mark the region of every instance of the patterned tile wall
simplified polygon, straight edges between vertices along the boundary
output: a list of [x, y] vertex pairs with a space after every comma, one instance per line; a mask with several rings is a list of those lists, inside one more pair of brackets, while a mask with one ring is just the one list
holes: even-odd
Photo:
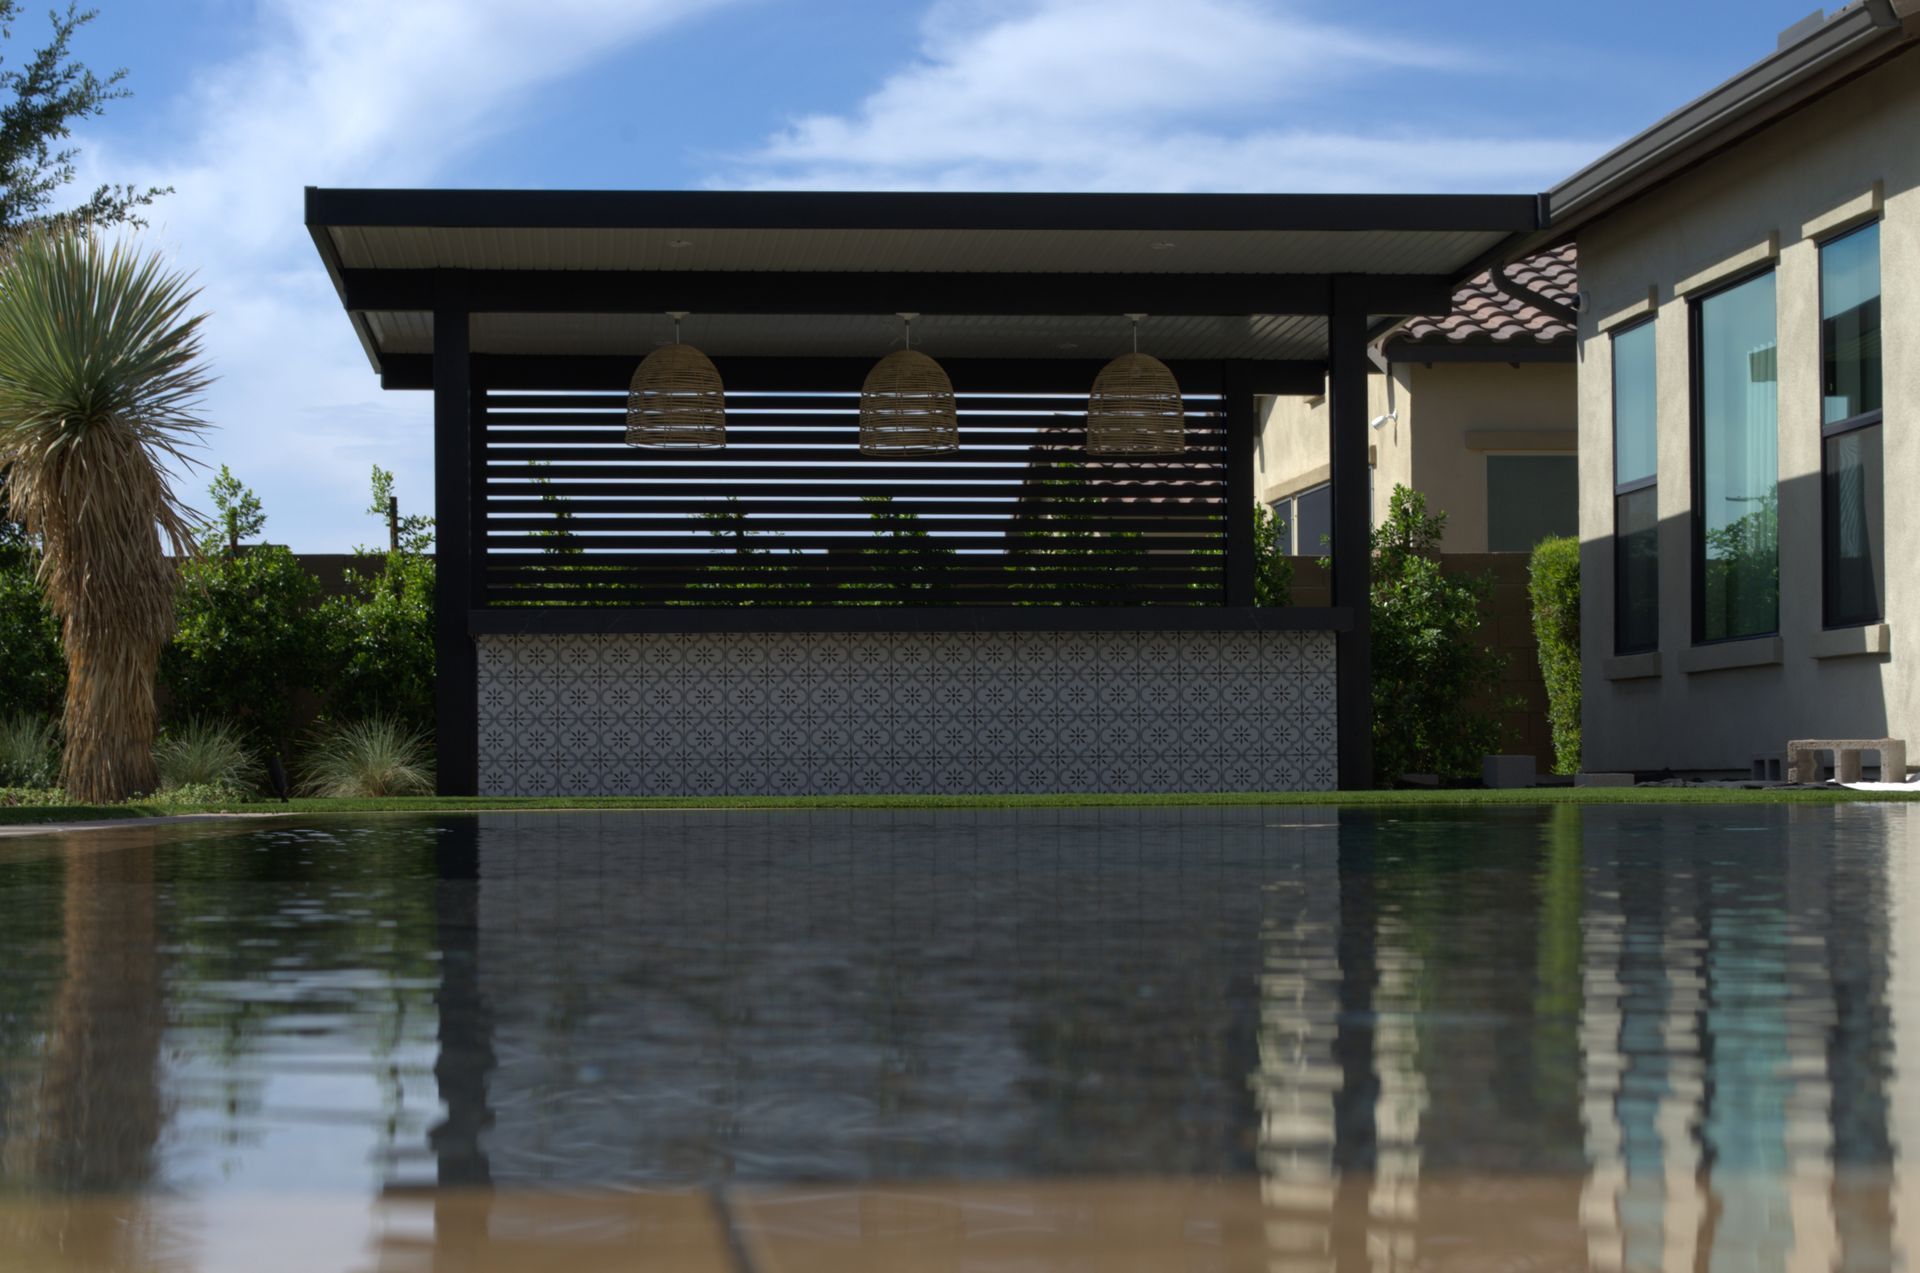
[[665, 634], [582, 636], [495, 635], [479, 637], [480, 791], [504, 795], [631, 795], [1332, 790], [1336, 781], [1334, 637], [1326, 632]]

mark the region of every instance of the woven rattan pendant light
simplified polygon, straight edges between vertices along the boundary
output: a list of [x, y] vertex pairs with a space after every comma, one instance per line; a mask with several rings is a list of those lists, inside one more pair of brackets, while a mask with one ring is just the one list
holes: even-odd
[[1097, 375], [1090, 394], [1087, 418], [1087, 452], [1092, 455], [1119, 456], [1153, 456], [1179, 454], [1184, 450], [1184, 408], [1179, 385], [1165, 362], [1138, 351], [1138, 327], [1145, 314], [1129, 314], [1133, 327], [1133, 350], [1109, 362]]
[[724, 394], [721, 378], [713, 362], [700, 350], [680, 342], [680, 322], [687, 312], [671, 312], [674, 323], [674, 343], [656, 348], [640, 363], [632, 378], [628, 400], [626, 440], [629, 445], [661, 449], [719, 449], [725, 446]]
[[955, 395], [949, 377], [936, 361], [911, 347], [911, 322], [916, 314], [902, 313], [907, 346], [885, 356], [872, 368], [863, 385], [860, 402], [860, 449], [863, 454], [881, 456], [937, 454], [955, 451], [959, 446]]

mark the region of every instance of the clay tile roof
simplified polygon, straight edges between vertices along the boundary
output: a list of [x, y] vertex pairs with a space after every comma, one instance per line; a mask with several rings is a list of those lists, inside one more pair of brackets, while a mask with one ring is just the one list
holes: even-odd
[[[1394, 344], [1469, 344], [1494, 346], [1525, 343], [1547, 345], [1572, 340], [1575, 328], [1561, 316], [1539, 308], [1521, 292], [1497, 284], [1490, 271], [1472, 277], [1455, 292], [1453, 309], [1447, 316], [1410, 318], [1388, 339]], [[1504, 273], [1514, 282], [1570, 309], [1575, 303], [1578, 289], [1576, 245], [1569, 243], [1510, 264]]]

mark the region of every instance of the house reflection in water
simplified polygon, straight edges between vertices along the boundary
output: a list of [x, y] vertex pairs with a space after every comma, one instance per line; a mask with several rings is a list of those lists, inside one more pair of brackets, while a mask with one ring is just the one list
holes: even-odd
[[1227, 1268], [1893, 1269], [1919, 1261], [1920, 809], [1863, 805], [1827, 809], [1594, 807], [1449, 814], [1245, 809], [485, 817], [358, 834], [168, 839], [93, 852], [0, 850], [0, 949], [12, 974], [0, 1027], [0, 1257], [65, 1270], [78, 1252], [131, 1264], [161, 1241], [186, 1271], [285, 1179], [332, 1200], [327, 1249], [358, 1249], [368, 1269], [467, 1268], [553, 1249], [672, 1251], [690, 1269], [729, 1241], [777, 1266], [886, 1264], [933, 1245], [982, 1263], [1176, 1267], [1197, 1243]]
[[1891, 1269], [1920, 1259], [1911, 1156], [1920, 1146], [1915, 1063], [1920, 1047], [1920, 885], [1912, 859], [1920, 826], [1907, 809], [1745, 810], [1734, 816], [1607, 808], [1554, 810], [1545, 821], [1499, 826], [1452, 852], [1430, 823], [1345, 818], [1337, 852], [1311, 853], [1268, 891], [1257, 1074], [1262, 1178], [1272, 1255], [1290, 1268], [1393, 1268], [1457, 1257], [1464, 1241], [1483, 1263], [1501, 1251], [1595, 1269]]

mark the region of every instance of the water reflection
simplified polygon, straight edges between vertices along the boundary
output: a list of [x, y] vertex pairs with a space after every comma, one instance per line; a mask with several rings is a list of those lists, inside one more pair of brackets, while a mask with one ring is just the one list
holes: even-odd
[[[1822, 809], [1594, 808], [1422, 815], [1278, 810], [499, 816], [240, 831], [137, 829], [108, 838], [0, 840], [0, 1266], [214, 1269], [235, 1239], [226, 1199], [340, 1198], [311, 1268], [469, 1268], [546, 1241], [680, 1250], [684, 1259], [831, 1267], [970, 1243], [1040, 1266], [1129, 1232], [1137, 1252], [1204, 1249], [1223, 1267], [1326, 1269], [1528, 1266], [1636, 1270], [1890, 1269], [1920, 1258], [1920, 1219], [1904, 1172], [1920, 1136], [1920, 954], [1916, 953], [1915, 813], [1903, 805]], [[527, 1190], [649, 1190], [601, 1200]]]

